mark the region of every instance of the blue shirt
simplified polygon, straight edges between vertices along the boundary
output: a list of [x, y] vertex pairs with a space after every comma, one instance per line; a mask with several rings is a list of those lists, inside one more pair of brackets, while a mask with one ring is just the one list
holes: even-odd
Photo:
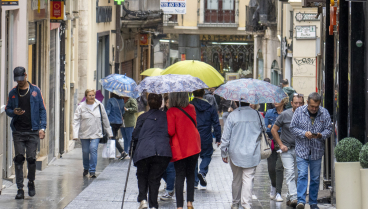
[[[316, 160], [321, 159], [324, 154], [325, 144], [325, 139], [329, 137], [332, 133], [333, 129], [330, 115], [326, 109], [320, 106], [313, 124], [307, 109], [308, 105], [304, 105], [304, 106], [297, 108], [294, 113], [290, 126], [291, 132], [295, 135], [296, 139], [295, 151], [297, 156], [304, 159], [308, 159], [310, 155], [312, 160]], [[312, 133], [322, 133], [322, 138], [319, 139], [317, 138], [308, 139], [305, 134], [308, 130]]]
[[[273, 137], [271, 133], [271, 130], [279, 115], [277, 112], [276, 108], [272, 108], [274, 109], [271, 109], [266, 112], [265, 119], [264, 118], [265, 122], [265, 125], [267, 129], [266, 132], [271, 139], [273, 139]], [[278, 130], [279, 136], [281, 132], [281, 126], [280, 129]], [[271, 125], [271, 128], [268, 128], [268, 125]]]
[[122, 99], [110, 98], [108, 101], [105, 109], [109, 119], [110, 124], [121, 124], [123, 123], [122, 118], [125, 111], [124, 108], [124, 100]]
[[261, 114], [254, 110], [248, 106], [244, 107], [240, 107], [230, 113], [226, 121], [222, 137], [221, 144], [221, 154], [224, 159], [229, 156], [233, 164], [239, 167], [245, 168], [249, 168], [257, 166], [261, 160], [260, 149], [261, 131], [261, 127], [265, 129], [264, 124], [264, 120]]

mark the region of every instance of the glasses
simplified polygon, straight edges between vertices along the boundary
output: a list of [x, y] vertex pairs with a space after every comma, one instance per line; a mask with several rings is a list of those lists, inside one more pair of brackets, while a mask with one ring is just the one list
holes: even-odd
[[294, 93], [294, 96], [300, 97], [304, 97], [304, 94], [302, 94]]

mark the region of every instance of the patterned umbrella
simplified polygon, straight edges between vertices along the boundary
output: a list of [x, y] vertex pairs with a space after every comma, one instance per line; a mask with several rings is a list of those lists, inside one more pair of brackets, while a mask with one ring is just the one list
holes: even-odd
[[190, 75], [176, 75], [171, 74], [167, 75], [157, 76], [151, 77], [147, 77], [140, 83], [136, 89], [140, 92], [142, 92], [145, 90], [149, 93], [161, 94], [165, 93], [180, 92], [191, 92], [200, 89], [208, 88], [208, 87], [203, 81], [198, 78], [194, 77]]
[[284, 98], [288, 95], [279, 87], [263, 81], [256, 79], [239, 79], [237, 80], [230, 81], [223, 85], [218, 88], [214, 93], [228, 100], [239, 101], [245, 102], [253, 104], [266, 103], [279, 103]]
[[124, 96], [128, 97], [137, 98], [139, 97], [138, 91], [134, 90], [137, 86], [136, 82], [132, 79], [128, 77], [125, 75], [116, 74], [112, 74], [100, 80], [100, 82], [103, 88], [120, 96]]

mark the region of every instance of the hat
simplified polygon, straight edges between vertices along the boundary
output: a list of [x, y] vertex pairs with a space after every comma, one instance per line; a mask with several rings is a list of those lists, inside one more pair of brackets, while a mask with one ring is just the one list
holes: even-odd
[[23, 67], [16, 67], [14, 70], [14, 81], [23, 81], [25, 76], [25, 68]]

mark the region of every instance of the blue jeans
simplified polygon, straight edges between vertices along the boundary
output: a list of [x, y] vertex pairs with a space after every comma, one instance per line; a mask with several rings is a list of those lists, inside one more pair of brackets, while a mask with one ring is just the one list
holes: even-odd
[[174, 188], [176, 172], [175, 171], [174, 163], [172, 162], [170, 162], [162, 178], [163, 178], [167, 185], [166, 190], [169, 193], [173, 192]]
[[[210, 164], [213, 152], [213, 148], [212, 144], [201, 144], [201, 148], [200, 157], [202, 160], [199, 167], [200, 167], [200, 169], [199, 173], [201, 173], [204, 177], [207, 175], [209, 168], [209, 164]], [[195, 186], [197, 186], [199, 181], [198, 174], [198, 161], [195, 170]]]
[[301, 158], [297, 156], [296, 158], [298, 171], [297, 192], [298, 203], [302, 203], [306, 204], [306, 197], [308, 181], [308, 167], [310, 167], [310, 176], [309, 199], [309, 203], [310, 205], [317, 204], [317, 199], [319, 188], [320, 179], [321, 165], [321, 159], [317, 160], [310, 160], [310, 155], [308, 160]]
[[134, 127], [123, 127], [122, 126], [121, 131], [124, 141], [124, 150], [128, 153], [130, 153], [130, 146], [132, 138], [132, 134], [134, 130]]
[[94, 173], [96, 172], [97, 158], [98, 158], [97, 155], [98, 147], [100, 139], [81, 139], [82, 146], [83, 160], [83, 166], [85, 170], [89, 170], [90, 173]]

